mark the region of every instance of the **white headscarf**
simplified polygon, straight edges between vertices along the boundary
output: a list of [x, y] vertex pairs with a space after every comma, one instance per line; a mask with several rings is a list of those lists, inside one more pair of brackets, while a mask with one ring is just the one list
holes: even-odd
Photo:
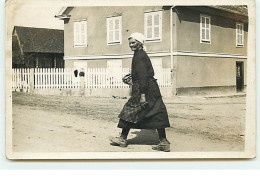
[[144, 35], [138, 32], [135, 32], [131, 34], [128, 39], [132, 38], [138, 41], [143, 44], [144, 44], [145, 39]]
[[[143, 45], [145, 40], [145, 36], [141, 33], [137, 32], [135, 32], [131, 34], [128, 39], [132, 38], [138, 41]], [[146, 52], [146, 47], [144, 46], [143, 47], [143, 48]]]

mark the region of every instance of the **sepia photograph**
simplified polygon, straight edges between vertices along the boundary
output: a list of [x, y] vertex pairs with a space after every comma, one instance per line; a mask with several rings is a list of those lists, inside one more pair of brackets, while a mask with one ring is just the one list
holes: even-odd
[[54, 3], [50, 1], [15, 0], [6, 2], [6, 155], [8, 159], [167, 159], [202, 158], [254, 158], [256, 154], [256, 141], [255, 40], [255, 2], [251, 0], [233, 2], [219, 1], [189, 1], [185, 3], [180, 1], [149, 1], [143, 2], [133, 1], [58, 1]]

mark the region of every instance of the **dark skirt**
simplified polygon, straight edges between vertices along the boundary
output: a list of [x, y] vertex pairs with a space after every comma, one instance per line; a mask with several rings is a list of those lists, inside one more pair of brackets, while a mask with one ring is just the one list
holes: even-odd
[[146, 100], [148, 104], [144, 109], [140, 104], [140, 100], [141, 94], [139, 88], [138, 82], [133, 82], [132, 91], [131, 96], [127, 103], [124, 105], [123, 109], [119, 115], [120, 121], [119, 119], [118, 127], [121, 128], [125, 128], [148, 129], [154, 129], [170, 127], [167, 111], [160, 92], [159, 87], [156, 80], [154, 79], [148, 81], [148, 90], [146, 96]]

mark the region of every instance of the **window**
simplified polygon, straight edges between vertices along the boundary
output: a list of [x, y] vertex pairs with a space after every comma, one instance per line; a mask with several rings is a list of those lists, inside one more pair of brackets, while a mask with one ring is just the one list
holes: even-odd
[[111, 17], [107, 18], [107, 43], [108, 45], [121, 44], [122, 35], [121, 34], [122, 20], [122, 16], [119, 16], [115, 17]]
[[158, 11], [154, 12], [149, 12], [145, 13], [145, 19], [144, 17], [145, 22], [143, 23], [145, 24], [144, 27], [145, 32], [144, 33], [147, 42], [152, 41], [161, 41], [162, 39], [162, 11]]
[[236, 23], [236, 46], [239, 47], [243, 47], [244, 45], [244, 27], [243, 23]]
[[77, 22], [74, 22], [74, 47], [83, 47], [87, 46], [87, 21], [81, 21]]
[[201, 15], [200, 20], [200, 42], [203, 43], [211, 43], [211, 17], [209, 16]]

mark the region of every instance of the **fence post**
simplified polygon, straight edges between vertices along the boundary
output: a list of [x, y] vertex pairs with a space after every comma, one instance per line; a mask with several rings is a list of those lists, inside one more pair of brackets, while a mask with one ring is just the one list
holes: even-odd
[[29, 74], [30, 72], [30, 78], [29, 76], [30, 80], [29, 78], [30, 83], [29, 90], [30, 93], [33, 93], [34, 87], [34, 68], [30, 68], [29, 71], [30, 69]]

